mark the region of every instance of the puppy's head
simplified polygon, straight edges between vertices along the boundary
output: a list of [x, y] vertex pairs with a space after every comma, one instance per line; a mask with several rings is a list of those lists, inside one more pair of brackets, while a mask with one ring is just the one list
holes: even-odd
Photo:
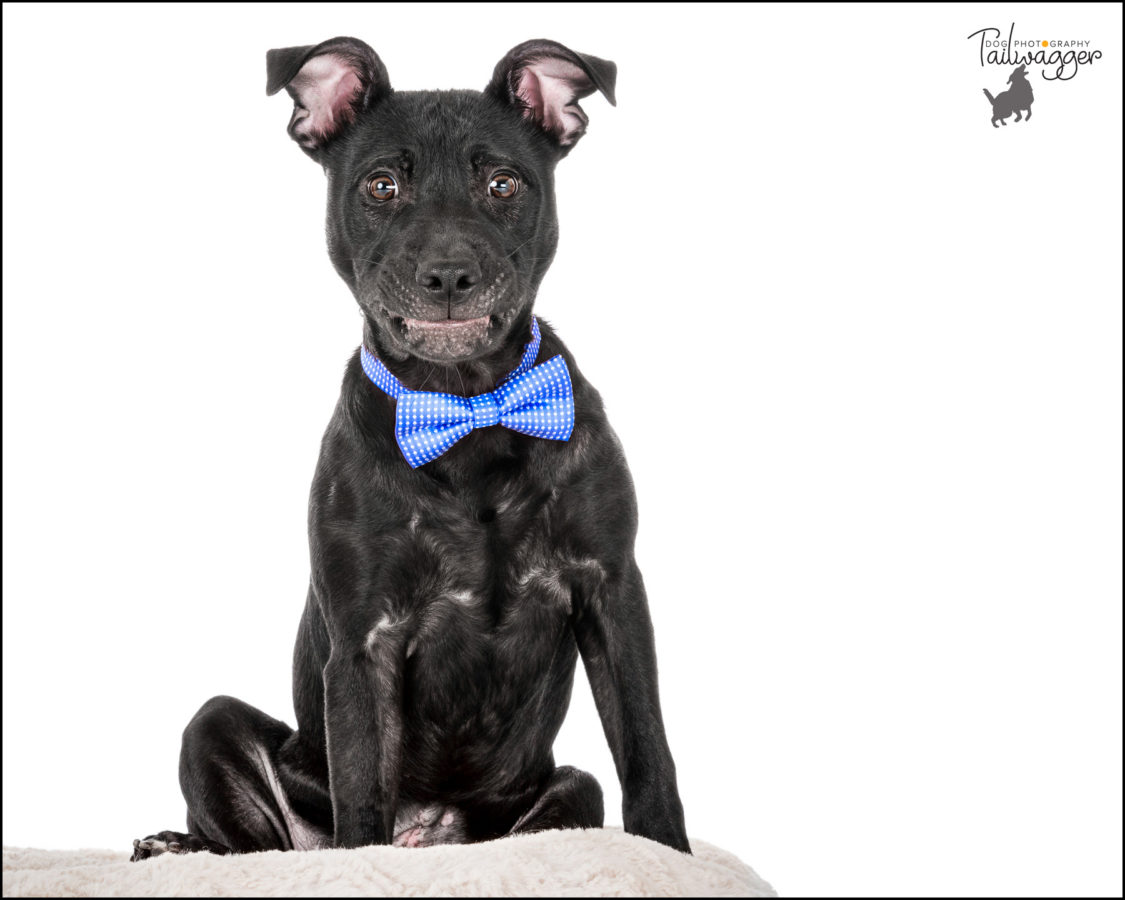
[[343, 36], [315, 45], [267, 52], [267, 95], [286, 89], [296, 104], [287, 131], [307, 154], [322, 165], [328, 177], [327, 235], [331, 262], [357, 298], [380, 353], [399, 359], [410, 357], [448, 364], [487, 357], [518, 331], [522, 341], [537, 288], [556, 250], [557, 222], [553, 192], [553, 169], [586, 131], [587, 117], [577, 101], [599, 90], [614, 104], [615, 65], [544, 39], [517, 45], [498, 63], [485, 90], [394, 92], [379, 56], [363, 41]]

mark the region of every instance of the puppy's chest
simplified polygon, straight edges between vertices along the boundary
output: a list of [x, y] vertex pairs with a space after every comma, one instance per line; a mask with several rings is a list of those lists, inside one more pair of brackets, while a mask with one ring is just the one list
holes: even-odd
[[430, 577], [405, 600], [412, 629], [407, 646], [406, 686], [411, 715], [419, 720], [481, 725], [480, 716], [497, 723], [532, 714], [545, 684], [558, 682], [573, 666], [573, 638], [570, 632], [571, 613], [582, 594], [595, 589], [603, 574], [599, 562], [568, 553], [566, 541], [560, 541], [549, 515], [523, 517], [499, 505], [494, 516], [470, 526], [465, 522], [418, 520], [413, 537]]
[[417, 514], [412, 518], [409, 539], [428, 577], [410, 600], [421, 617], [435, 623], [447, 619], [480, 630], [503, 631], [531, 620], [566, 619], [572, 608], [575, 575], [595, 566], [595, 562], [570, 555], [553, 528], [549, 509], [541, 509], [533, 514], [513, 504], [483, 502], [471, 511], [454, 516]]

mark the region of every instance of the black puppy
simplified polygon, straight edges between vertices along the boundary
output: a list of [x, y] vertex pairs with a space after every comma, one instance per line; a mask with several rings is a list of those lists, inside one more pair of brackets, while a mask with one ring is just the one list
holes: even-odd
[[227, 852], [480, 841], [518, 832], [603, 825], [602, 789], [590, 774], [555, 764], [551, 749], [568, 707], [577, 656], [582, 655], [622, 786], [625, 830], [690, 853], [675, 774], [660, 711], [652, 626], [633, 550], [637, 512], [630, 474], [599, 398], [551, 327], [532, 317], [533, 300], [558, 244], [552, 169], [584, 133], [588, 119], [577, 101], [599, 90], [613, 104], [616, 65], [542, 39], [520, 44], [499, 62], [485, 91], [393, 92], [380, 58], [359, 39], [337, 38], [318, 45], [269, 51], [267, 94], [286, 89], [296, 103], [288, 133], [328, 174], [328, 253], [365, 317], [363, 347], [352, 356], [322, 448], [310, 498], [311, 580], [294, 654], [294, 697], [298, 731], [230, 696], [208, 700], [185, 729], [179, 768], [190, 834], [163, 832], [134, 843], [134, 860], [165, 852]]

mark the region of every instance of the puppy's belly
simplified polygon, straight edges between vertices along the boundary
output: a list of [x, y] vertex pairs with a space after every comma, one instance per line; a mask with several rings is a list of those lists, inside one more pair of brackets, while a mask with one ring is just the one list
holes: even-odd
[[566, 616], [558, 606], [529, 609], [521, 628], [436, 629], [420, 640], [405, 672], [403, 777], [406, 796], [433, 798], [456, 803], [486, 796], [492, 799], [520, 795], [552, 768], [551, 749], [566, 712], [577, 659], [577, 647]]

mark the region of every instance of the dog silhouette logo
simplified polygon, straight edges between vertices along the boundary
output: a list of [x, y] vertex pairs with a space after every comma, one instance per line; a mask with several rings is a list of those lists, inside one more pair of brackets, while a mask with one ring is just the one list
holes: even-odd
[[1027, 78], [1026, 65], [1019, 65], [1008, 79], [1009, 89], [994, 97], [985, 87], [984, 94], [992, 105], [992, 117], [991, 122], [994, 128], [998, 128], [997, 121], [1006, 126], [1006, 120], [1014, 111], [1017, 123], [1025, 117], [1021, 114], [1025, 111], [1027, 120], [1031, 118], [1031, 105], [1034, 100], [1032, 87]]

